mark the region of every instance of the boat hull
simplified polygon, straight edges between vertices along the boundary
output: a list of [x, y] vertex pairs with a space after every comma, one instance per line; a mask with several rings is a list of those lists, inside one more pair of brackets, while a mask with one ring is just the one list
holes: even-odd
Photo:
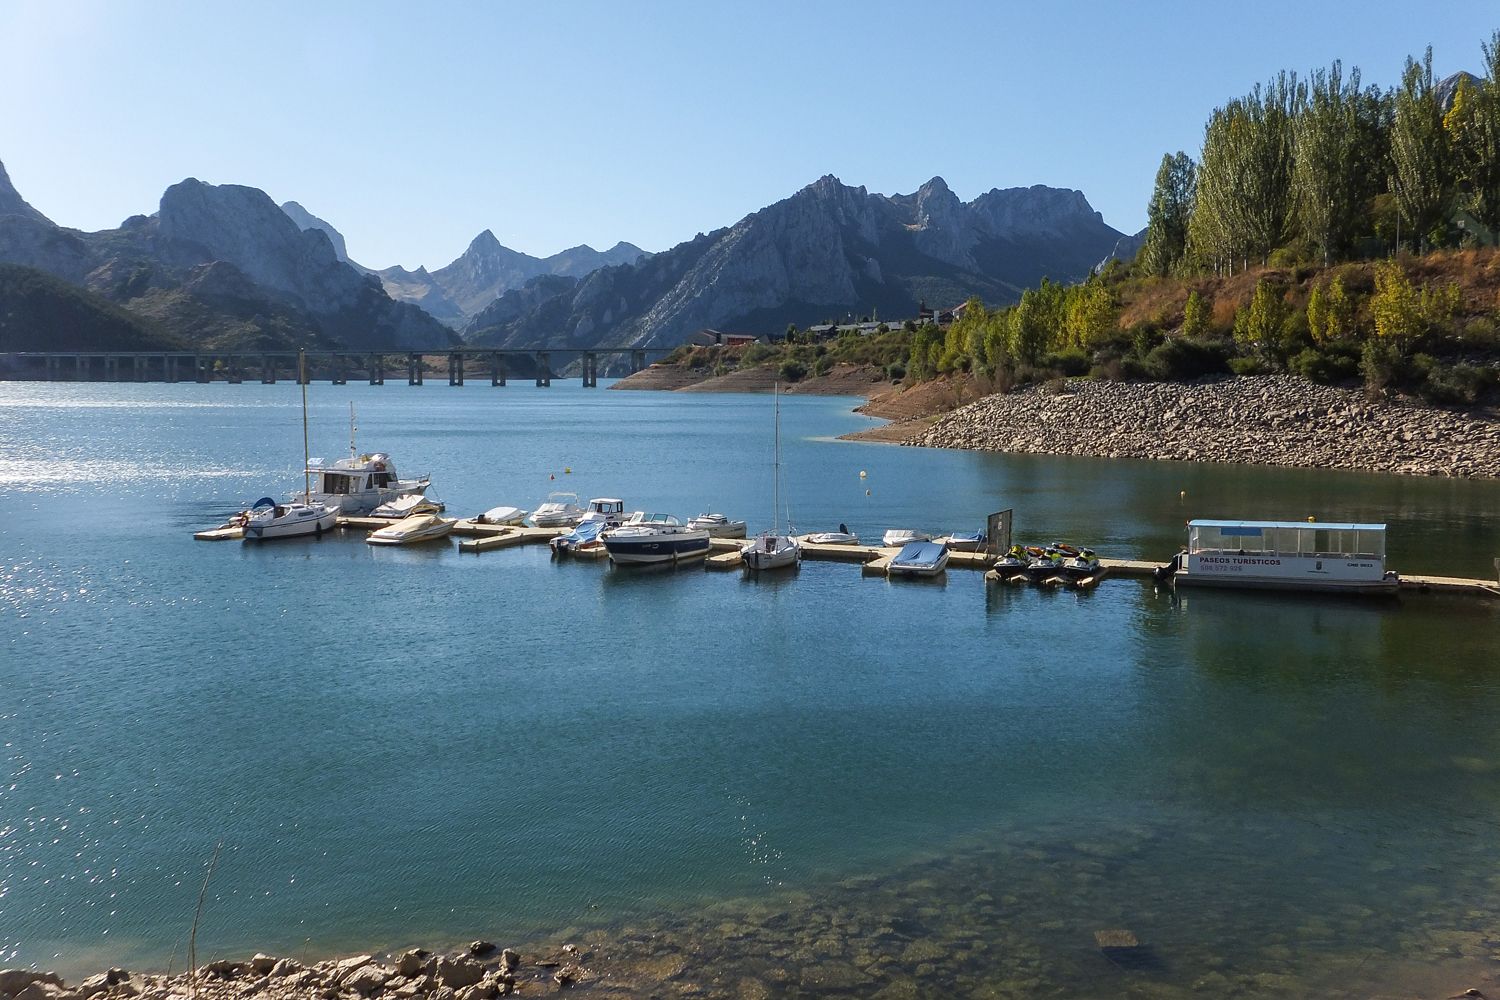
[[741, 550], [746, 569], [756, 572], [795, 568], [800, 564], [801, 554], [800, 546], [788, 539], [778, 539], [774, 548], [764, 544], [764, 539], [758, 539]]
[[264, 541], [303, 537], [316, 537], [335, 528], [338, 514], [336, 510], [326, 508], [321, 514], [295, 518], [288, 516], [262, 524], [255, 524], [253, 520], [246, 524], [243, 529], [243, 537], [245, 541]]
[[611, 562], [623, 565], [678, 564], [705, 558], [710, 550], [710, 540], [707, 532], [695, 532], [689, 536], [685, 534], [638, 538], [620, 538], [614, 535], [605, 537], [603, 543]]
[[1399, 578], [1385, 572], [1382, 561], [1376, 558], [1215, 552], [1203, 553], [1190, 553], [1175, 575], [1176, 582], [1190, 586], [1213, 586], [1243, 589], [1279, 589], [1334, 593], [1356, 593], [1389, 594], [1399, 590]]
[[1400, 587], [1399, 577], [1376, 581], [1353, 581], [1261, 578], [1253, 577], [1223, 577], [1180, 570], [1170, 578], [1174, 586], [1198, 587], [1224, 589], [1269, 590], [1294, 591], [1333, 594], [1351, 594], [1381, 596], [1392, 596], [1398, 594]]

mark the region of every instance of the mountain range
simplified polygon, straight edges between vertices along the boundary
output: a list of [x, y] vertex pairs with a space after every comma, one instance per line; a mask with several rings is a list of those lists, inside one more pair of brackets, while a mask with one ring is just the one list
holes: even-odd
[[[521, 348], [543, 345], [673, 346], [703, 327], [762, 333], [846, 316], [876, 314], [895, 320], [915, 315], [921, 302], [944, 308], [976, 295], [993, 305], [1011, 302], [1042, 279], [1080, 280], [1106, 256], [1130, 245], [1130, 239], [1106, 224], [1080, 192], [1042, 186], [991, 190], [965, 203], [937, 176], [911, 194], [884, 196], [827, 176], [734, 224], [653, 255], [625, 242], [601, 252], [582, 245], [542, 259], [507, 248], [487, 229], [456, 260], [440, 269], [366, 268], [351, 259], [339, 230], [294, 201], [279, 206], [259, 189], [187, 179], [166, 189], [155, 214], [132, 216], [115, 229], [86, 233], [57, 226], [20, 196], [0, 165], [0, 263], [35, 268], [119, 306], [163, 339], [214, 348], [269, 349], [294, 345], [437, 349], [460, 342]], [[41, 288], [38, 282], [12, 282], [12, 287]]]

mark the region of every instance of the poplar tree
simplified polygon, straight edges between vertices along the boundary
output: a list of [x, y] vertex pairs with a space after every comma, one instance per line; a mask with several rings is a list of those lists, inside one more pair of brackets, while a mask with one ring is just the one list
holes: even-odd
[[1482, 47], [1487, 77], [1472, 88], [1466, 82], [1460, 85], [1454, 104], [1444, 121], [1455, 150], [1459, 178], [1464, 186], [1464, 205], [1482, 224], [1489, 228], [1496, 242], [1500, 245], [1500, 30]]
[[1186, 252], [1189, 224], [1196, 196], [1197, 180], [1197, 165], [1185, 152], [1179, 151], [1174, 155], [1164, 154], [1156, 176], [1154, 191], [1148, 207], [1148, 231], [1139, 259], [1148, 273], [1164, 277], [1176, 267]]
[[1376, 192], [1383, 173], [1385, 101], [1376, 88], [1361, 92], [1359, 69], [1353, 69], [1345, 81], [1340, 62], [1335, 61], [1330, 69], [1314, 71], [1293, 122], [1295, 149], [1293, 176], [1297, 214], [1306, 236], [1321, 249], [1325, 266], [1345, 253], [1364, 219], [1367, 202]]
[[1393, 169], [1391, 188], [1402, 219], [1417, 234], [1419, 250], [1424, 249], [1427, 235], [1445, 219], [1451, 202], [1452, 175], [1448, 137], [1443, 125], [1443, 113], [1433, 81], [1431, 61], [1432, 51], [1429, 45], [1421, 63], [1408, 57], [1400, 86], [1394, 94], [1394, 116], [1391, 135], [1391, 156]]

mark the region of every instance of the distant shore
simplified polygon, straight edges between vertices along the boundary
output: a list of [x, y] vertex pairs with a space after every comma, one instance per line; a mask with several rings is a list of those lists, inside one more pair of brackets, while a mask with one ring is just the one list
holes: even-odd
[[[1457, 411], [1401, 399], [1372, 400], [1359, 390], [1318, 385], [1290, 375], [1225, 377], [1192, 383], [1130, 383], [1080, 379], [989, 395], [978, 381], [968, 377], [903, 386], [887, 381], [877, 369], [838, 365], [830, 374], [783, 387], [789, 393], [865, 396], [857, 411], [889, 422], [842, 436], [846, 439], [975, 451], [1346, 469], [1397, 474], [1465, 478], [1500, 478], [1500, 416], [1491, 410]], [[718, 376], [662, 366], [621, 381], [616, 387], [686, 391], [769, 391], [775, 374], [767, 368]]]

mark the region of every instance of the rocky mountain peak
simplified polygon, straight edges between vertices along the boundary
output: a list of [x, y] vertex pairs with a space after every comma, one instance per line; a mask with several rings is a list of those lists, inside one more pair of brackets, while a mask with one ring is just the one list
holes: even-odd
[[329, 223], [311, 213], [296, 201], [287, 201], [280, 206], [282, 210], [302, 230], [317, 230], [323, 232], [329, 239], [339, 260], [346, 263], [351, 263], [347, 253], [345, 240], [341, 233]]
[[20, 216], [39, 223], [51, 224], [51, 220], [27, 203], [14, 187], [2, 162], [0, 162], [0, 216]]

